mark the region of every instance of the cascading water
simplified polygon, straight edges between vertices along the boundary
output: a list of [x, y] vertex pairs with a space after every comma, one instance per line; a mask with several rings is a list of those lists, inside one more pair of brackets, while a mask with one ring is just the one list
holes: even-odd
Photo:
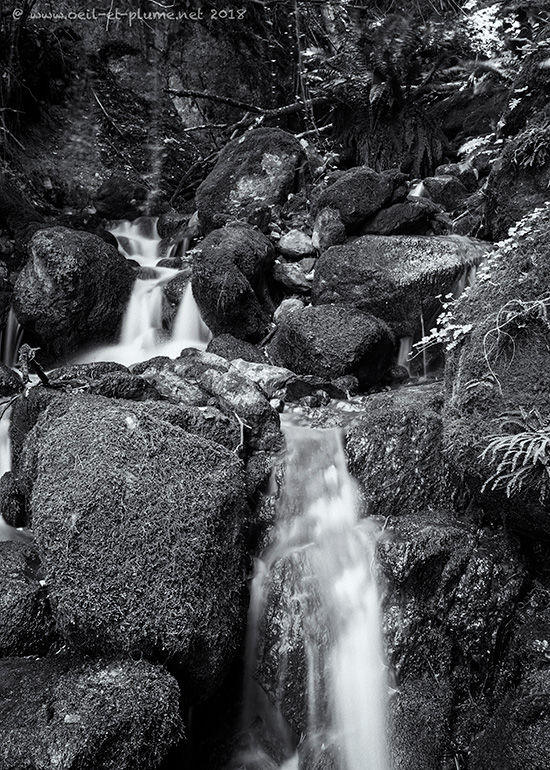
[[23, 330], [18, 321], [12, 308], [10, 308], [5, 327], [0, 333], [0, 361], [7, 366], [11, 367], [15, 365], [17, 361], [18, 350], [21, 344], [23, 334]]
[[[283, 487], [278, 499], [274, 542], [258, 562], [251, 590], [247, 647], [244, 730], [266, 717], [259, 712], [258, 688], [253, 685], [253, 675], [261, 664], [262, 646], [260, 630], [274, 575], [283, 562], [287, 565], [285, 575], [292, 574], [292, 595], [285, 606], [299, 606], [301, 615], [298, 624], [307, 662], [307, 736], [301, 747], [311, 759], [322, 755], [328, 748], [339, 770], [386, 770], [388, 766], [386, 738], [386, 709], [388, 686], [382, 639], [379, 590], [375, 566], [375, 550], [379, 531], [372, 521], [358, 519], [358, 497], [355, 483], [348, 473], [340, 432], [336, 430], [316, 430], [293, 426], [285, 419], [286, 454]], [[235, 767], [273, 767], [267, 757], [262, 761], [262, 747], [253, 734]], [[280, 651], [292, 649], [297, 641], [288, 636], [297, 633], [294, 619], [280, 637]], [[297, 767], [297, 757], [290, 757], [286, 746], [286, 762], [278, 767]], [[281, 661], [280, 676], [285, 677], [286, 662]]]
[[146, 277], [136, 279], [128, 305], [123, 318], [119, 342], [114, 345], [94, 349], [79, 357], [80, 362], [101, 361], [113, 361], [129, 365], [157, 356], [177, 357], [183, 348], [192, 347], [204, 350], [210, 338], [210, 332], [202, 321], [199, 310], [193, 297], [190, 280], [187, 286], [173, 321], [170, 334], [164, 327], [164, 297], [163, 288], [166, 283], [179, 274], [180, 270], [157, 265], [163, 256], [172, 256], [179, 246], [175, 244], [167, 255], [161, 254], [161, 241], [156, 228], [156, 218], [143, 217], [135, 221], [118, 223], [111, 231], [117, 239], [121, 253], [128, 259], [138, 262]]

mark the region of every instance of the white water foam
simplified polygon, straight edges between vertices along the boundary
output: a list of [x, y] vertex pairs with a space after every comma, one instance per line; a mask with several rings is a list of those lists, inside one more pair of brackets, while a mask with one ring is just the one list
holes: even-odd
[[[244, 728], [264, 718], [264, 714], [254, 714], [254, 687], [250, 684], [258, 661], [261, 625], [270, 583], [270, 574], [281, 558], [287, 560], [292, 574], [292, 603], [301, 608], [301, 622], [307, 667], [308, 733], [302, 743], [310, 756], [321, 757], [328, 747], [341, 770], [387, 770], [389, 765], [386, 735], [388, 685], [381, 629], [380, 595], [375, 566], [375, 552], [379, 531], [373, 522], [358, 518], [358, 497], [355, 483], [348, 473], [340, 432], [336, 430], [314, 430], [286, 425], [285, 432], [287, 446], [283, 489], [279, 499], [275, 540], [258, 564], [252, 585], [247, 644], [247, 671]], [[246, 750], [248, 755], [261, 756], [262, 749], [251, 734]], [[287, 746], [287, 758], [280, 768], [297, 766], [293, 748]], [[281, 648], [295, 643], [290, 638], [281, 640]], [[286, 677], [284, 663], [280, 675]]]
[[129, 366], [156, 356], [177, 357], [184, 348], [192, 347], [201, 350], [205, 349], [211, 337], [209, 330], [203, 322], [193, 296], [190, 280], [187, 285], [179, 305], [170, 330], [164, 328], [164, 308], [165, 302], [163, 286], [179, 274], [180, 270], [156, 265], [162, 257], [173, 255], [177, 248], [177, 244], [173, 246], [167, 255], [161, 254], [161, 240], [156, 227], [157, 219], [143, 217], [133, 222], [119, 222], [110, 230], [118, 240], [120, 252], [128, 259], [134, 260], [146, 271], [147, 277], [136, 279], [123, 319], [118, 343], [94, 348], [78, 356], [78, 362], [114, 361]]

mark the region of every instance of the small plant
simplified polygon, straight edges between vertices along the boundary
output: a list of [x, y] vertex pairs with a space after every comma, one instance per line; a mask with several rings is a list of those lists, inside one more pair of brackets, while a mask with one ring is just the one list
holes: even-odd
[[510, 412], [503, 415], [499, 434], [487, 436], [489, 443], [480, 455], [480, 459], [487, 460], [496, 468], [484, 484], [481, 491], [503, 489], [508, 499], [526, 488], [534, 489], [538, 492], [541, 502], [545, 500], [550, 487], [550, 425], [544, 421], [537, 409], [528, 411], [520, 407], [519, 411]]
[[425, 351], [429, 348], [435, 345], [442, 345], [447, 352], [451, 350], [459, 344], [474, 327], [471, 323], [462, 324], [454, 323], [453, 306], [456, 299], [451, 292], [443, 297], [440, 295], [436, 298], [441, 302], [442, 312], [436, 320], [436, 325], [416, 343], [413, 347], [416, 351], [415, 355]]

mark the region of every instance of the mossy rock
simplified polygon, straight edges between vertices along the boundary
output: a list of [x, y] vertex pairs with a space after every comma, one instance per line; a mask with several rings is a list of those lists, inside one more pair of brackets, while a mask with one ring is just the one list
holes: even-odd
[[487, 185], [484, 217], [485, 221], [485, 228], [495, 240], [505, 238], [510, 228], [550, 198], [549, 190], [550, 180], [550, 118], [544, 113], [533, 120], [519, 134], [508, 141], [501, 155], [492, 168]]
[[299, 171], [305, 162], [305, 153], [298, 140], [292, 135], [277, 128], [261, 128], [249, 132], [227, 144], [222, 151], [214, 168], [198, 188], [196, 195], [196, 203], [201, 224], [205, 232], [221, 226], [232, 219], [238, 219], [262, 226], [268, 225], [273, 207], [284, 203], [289, 193], [297, 191], [300, 185]]
[[428, 386], [408, 388], [370, 396], [365, 405], [365, 414], [350, 426], [346, 434], [346, 445], [351, 473], [360, 481], [364, 500], [371, 515], [398, 516], [419, 512], [429, 507], [437, 508], [448, 504], [450, 488], [442, 446], [442, 421], [443, 391], [440, 383]]
[[379, 381], [387, 369], [393, 354], [395, 339], [388, 325], [377, 318], [350, 305], [324, 305], [310, 306], [291, 312], [282, 319], [268, 348], [270, 358], [276, 366], [285, 367], [298, 374], [311, 375], [321, 378], [333, 379], [347, 375], [357, 376], [361, 387], [366, 388]]
[[2, 726], [2, 741], [0, 747], [0, 767], [4, 770], [41, 770], [54, 767], [75, 770], [154, 770], [183, 733], [179, 709], [179, 692], [177, 682], [162, 667], [143, 661], [117, 660], [90, 660], [65, 653], [45, 658], [7, 658], [0, 661], [0, 718]]
[[189, 699], [204, 696], [220, 683], [242, 639], [244, 616], [243, 544], [242, 530], [247, 516], [242, 463], [235, 454], [219, 444], [191, 434], [141, 405], [90, 396], [68, 398], [43, 414], [27, 440], [22, 464], [34, 478], [31, 501], [33, 529], [42, 560], [58, 631], [73, 647], [98, 654], [128, 653], [179, 665]]
[[[542, 430], [550, 419], [550, 327], [547, 322], [548, 290], [550, 283], [550, 206], [546, 205], [521, 221], [514, 236], [502, 243], [479, 271], [476, 285], [464, 294], [455, 307], [452, 322], [460, 330], [449, 347], [446, 364], [446, 403], [444, 417], [444, 447], [459, 484], [487, 511], [498, 517], [505, 516], [516, 530], [531, 537], [550, 536], [549, 502], [545, 484], [546, 470], [534, 462], [523, 488], [508, 487], [509, 480], [496, 470], [502, 454], [482, 456], [492, 437], [532, 431], [533, 419]], [[519, 451], [516, 468], [521, 469], [525, 458]]]
[[17, 318], [26, 330], [35, 334], [45, 348], [55, 356], [72, 353], [82, 345], [97, 341], [111, 341], [116, 337], [134, 279], [132, 268], [115, 248], [96, 235], [57, 226], [36, 231], [29, 244], [29, 260], [17, 278], [14, 291], [14, 307]]
[[193, 294], [205, 322], [214, 335], [229, 334], [243, 340], [258, 342], [265, 336], [274, 307], [269, 296], [267, 281], [276, 252], [270, 240], [261, 233], [245, 225], [232, 225], [211, 232], [197, 247], [193, 253], [192, 287]]
[[468, 270], [479, 263], [487, 249], [487, 244], [462, 236], [417, 236], [405, 235], [385, 236], [367, 235], [345, 245], [332, 247], [323, 253], [316, 264], [312, 292], [313, 304], [320, 305], [331, 303], [350, 304], [385, 321], [398, 336], [410, 336], [421, 330], [421, 314], [427, 327], [433, 316], [441, 312], [441, 303], [435, 297], [451, 293]]
[[35, 547], [27, 543], [4, 541], [0, 543], [0, 657], [34, 654], [46, 651], [53, 634], [53, 622], [45, 588], [41, 582], [42, 576], [38, 554]]

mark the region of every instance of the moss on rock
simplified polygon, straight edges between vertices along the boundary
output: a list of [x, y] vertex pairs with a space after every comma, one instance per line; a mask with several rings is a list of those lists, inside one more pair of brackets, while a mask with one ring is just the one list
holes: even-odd
[[94, 661], [65, 654], [44, 658], [8, 658], [0, 661], [0, 722], [2, 726], [2, 740], [0, 746], [0, 767], [6, 770], [40, 770], [53, 767], [75, 770], [154, 770], [183, 733], [179, 712], [179, 691], [175, 680], [160, 666], [141, 661], [99, 659]]
[[[529, 421], [534, 418], [543, 427], [550, 419], [550, 326], [547, 319], [550, 281], [550, 206], [546, 206], [525, 218], [518, 226], [514, 235], [499, 245], [479, 272], [477, 284], [464, 294], [455, 307], [453, 323], [467, 331], [458, 336], [448, 352], [446, 366], [446, 401], [444, 421], [444, 445], [451, 465], [482, 506], [495, 514], [507, 516], [516, 529], [530, 535], [550, 534], [550, 517], [547, 512], [548, 497], [543, 493], [544, 469], [533, 462], [532, 477], [518, 495], [516, 490], [506, 495], [507, 481], [499, 479], [498, 462], [503, 456], [482, 455], [493, 435], [510, 435], [529, 430]], [[525, 459], [519, 451], [516, 466], [520, 470]]]
[[69, 397], [58, 411], [49, 410], [42, 416], [25, 444], [26, 463], [36, 469], [31, 504], [35, 537], [42, 557], [58, 631], [74, 646], [88, 652], [135, 654], [180, 665], [189, 697], [199, 697], [218, 685], [240, 642], [243, 628], [243, 557], [242, 529], [246, 514], [242, 464], [234, 453], [211, 441], [186, 432], [144, 407], [97, 397]]
[[15, 655], [26, 655], [46, 651], [53, 634], [53, 622], [45, 587], [40, 583], [41, 577], [40, 563], [36, 548], [29, 544], [19, 542], [3, 541], [0, 545], [0, 657]]
[[371, 515], [401, 515], [418, 512], [429, 507], [438, 508], [448, 503], [450, 491], [442, 448], [442, 419], [443, 393], [440, 383], [432, 386], [409, 388], [371, 396], [365, 404], [365, 414], [350, 426], [346, 434], [346, 444], [351, 472], [361, 484], [364, 499]]

